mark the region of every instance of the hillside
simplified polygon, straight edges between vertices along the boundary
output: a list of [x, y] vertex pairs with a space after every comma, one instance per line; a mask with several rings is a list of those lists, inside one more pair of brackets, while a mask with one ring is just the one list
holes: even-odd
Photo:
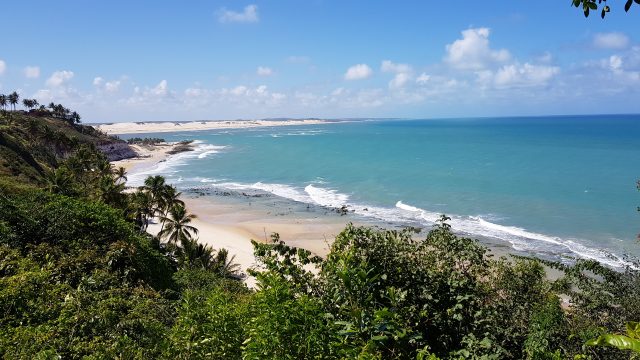
[[46, 171], [57, 167], [60, 161], [68, 156], [77, 146], [84, 144], [101, 150], [109, 160], [114, 160], [136, 156], [135, 152], [123, 141], [105, 134], [89, 126], [71, 122], [48, 113], [16, 111], [0, 113], [0, 177], [13, 177], [31, 183], [39, 183]]

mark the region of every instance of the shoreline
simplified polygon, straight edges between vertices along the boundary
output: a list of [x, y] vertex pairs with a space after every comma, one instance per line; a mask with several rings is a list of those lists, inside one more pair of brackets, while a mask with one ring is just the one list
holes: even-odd
[[[250, 287], [255, 286], [255, 279], [247, 275], [247, 269], [256, 266], [251, 240], [264, 243], [270, 241], [271, 234], [278, 233], [281, 240], [292, 246], [303, 248], [323, 257], [328, 254], [331, 242], [353, 219], [347, 216], [324, 216], [314, 213], [305, 214], [294, 212], [289, 216], [283, 216], [278, 211], [274, 212], [241, 199], [235, 202], [230, 199], [223, 201], [222, 197], [202, 196], [193, 191], [183, 191], [182, 199], [185, 203], [188, 212], [198, 216], [191, 224], [199, 229], [198, 241], [211, 247], [216, 250], [226, 248], [231, 256], [235, 256], [234, 260], [246, 276], [244, 282]], [[149, 146], [131, 145], [140, 156], [112, 162], [115, 167], [123, 167], [130, 173], [135, 169], [156, 165], [166, 160], [170, 151], [179, 143], [164, 143]], [[154, 235], [159, 231], [158, 225], [151, 223], [148, 232]]]
[[[264, 243], [270, 241], [270, 235], [277, 232], [286, 244], [311, 251], [315, 255], [325, 257], [328, 253], [331, 244], [339, 233], [351, 222], [355, 225], [374, 226], [391, 229], [396, 227], [381, 226], [374, 221], [363, 221], [350, 215], [342, 216], [331, 209], [319, 207], [311, 209], [302, 205], [292, 206], [274, 196], [254, 199], [245, 193], [232, 194], [228, 192], [203, 191], [197, 188], [183, 189], [182, 199], [185, 203], [188, 212], [197, 215], [192, 224], [199, 230], [198, 240], [216, 250], [226, 248], [240, 266], [241, 271], [246, 275], [244, 282], [250, 287], [255, 286], [255, 279], [247, 275], [247, 269], [256, 266], [251, 240]], [[143, 167], [152, 167], [165, 161], [170, 156], [169, 152], [180, 143], [162, 143], [148, 146], [132, 145], [140, 156], [112, 162], [115, 167], [123, 166], [128, 172]], [[508, 257], [513, 254], [524, 255], [507, 245], [488, 238], [483, 240], [476, 238], [488, 250], [487, 255], [497, 258]], [[159, 229], [152, 224], [149, 228], [149, 232], [155, 235]], [[423, 232], [415, 235], [418, 239], [426, 235], [429, 229], [425, 228]]]
[[303, 125], [315, 125], [335, 123], [335, 121], [322, 120], [318, 119], [296, 119], [292, 120], [219, 120], [214, 121], [210, 120], [204, 121], [178, 122], [128, 122], [91, 125], [97, 129], [111, 135], [124, 134], [155, 133], [183, 131], [213, 130], [226, 129], [241, 129], [263, 127], [298, 126]]

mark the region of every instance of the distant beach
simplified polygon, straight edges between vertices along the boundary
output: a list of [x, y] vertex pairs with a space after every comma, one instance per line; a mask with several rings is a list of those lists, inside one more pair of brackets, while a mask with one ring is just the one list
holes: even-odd
[[227, 120], [205, 121], [179, 122], [129, 122], [102, 124], [92, 125], [96, 128], [109, 134], [127, 134], [150, 133], [185, 131], [207, 130], [216, 129], [240, 129], [262, 127], [285, 126], [308, 125], [315, 125], [328, 123], [331, 121], [316, 119], [293, 119], [289, 120]]

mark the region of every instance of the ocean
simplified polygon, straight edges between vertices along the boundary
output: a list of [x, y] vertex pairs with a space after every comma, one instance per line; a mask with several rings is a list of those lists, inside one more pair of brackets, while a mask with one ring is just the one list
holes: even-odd
[[292, 203], [326, 207], [348, 207], [356, 218], [387, 224], [430, 227], [440, 214], [448, 214], [453, 229], [462, 234], [505, 244], [517, 252], [567, 261], [575, 257], [595, 259], [614, 267], [629, 265], [625, 255], [640, 256], [640, 244], [636, 241], [640, 228], [640, 192], [635, 188], [640, 175], [640, 115], [578, 116], [446, 119], [442, 120], [372, 120], [311, 125], [244, 129], [121, 135], [124, 139], [136, 136], [162, 137], [168, 141], [195, 139], [196, 151], [174, 155], [166, 161], [147, 168], [136, 169], [129, 177], [129, 184], [139, 185], [147, 175], [162, 174], [180, 189], [208, 188], [269, 193]]

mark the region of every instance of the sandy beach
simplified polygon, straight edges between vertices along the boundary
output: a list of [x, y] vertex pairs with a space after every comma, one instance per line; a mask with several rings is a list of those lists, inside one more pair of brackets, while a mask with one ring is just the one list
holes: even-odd
[[185, 131], [207, 130], [218, 129], [238, 129], [262, 127], [309, 125], [315, 125], [329, 123], [327, 120], [313, 119], [294, 119], [290, 120], [231, 120], [209, 121], [177, 122], [128, 122], [92, 125], [96, 128], [109, 134], [126, 134], [149, 133]]
[[[226, 248], [240, 266], [243, 272], [256, 265], [251, 240], [262, 242], [269, 242], [272, 233], [278, 233], [281, 239], [290, 245], [306, 249], [317, 255], [324, 256], [328, 253], [330, 244], [336, 236], [353, 218], [340, 216], [323, 216], [294, 213], [285, 217], [277, 213], [254, 206], [249, 202], [233, 203], [221, 201], [217, 197], [208, 196], [204, 197], [193, 194], [183, 194], [183, 198], [189, 212], [198, 216], [192, 223], [199, 230], [198, 238], [200, 242], [210, 245], [214, 249]], [[151, 166], [167, 159], [168, 153], [176, 144], [163, 143], [155, 146], [146, 146], [136, 145], [132, 146], [140, 156], [136, 158], [121, 160], [113, 162], [114, 167], [123, 167], [130, 173], [137, 168]], [[158, 224], [150, 224], [148, 231], [154, 235], [160, 230]], [[255, 278], [247, 277], [244, 282], [249, 286], [255, 285]]]

